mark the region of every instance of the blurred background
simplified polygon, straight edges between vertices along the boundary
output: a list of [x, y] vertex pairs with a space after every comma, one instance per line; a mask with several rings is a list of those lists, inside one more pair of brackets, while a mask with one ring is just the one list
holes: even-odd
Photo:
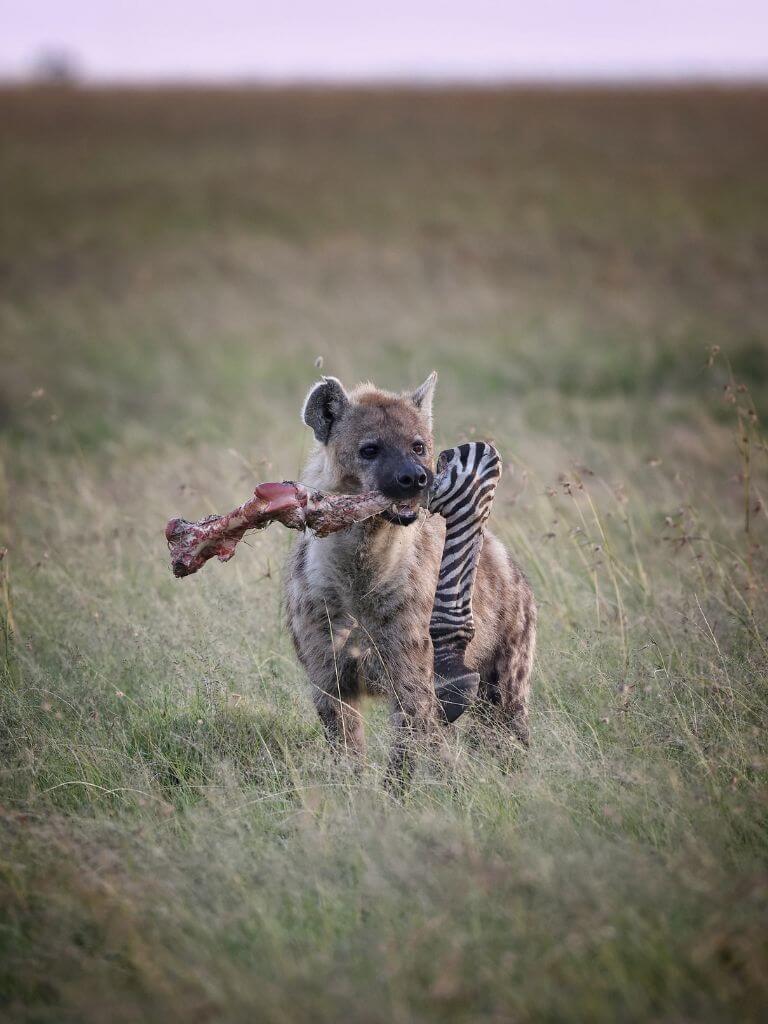
[[768, 14], [759, 0], [648, 0], [641, 4], [591, 0], [547, 0], [534, 4], [485, 0], [421, 0], [417, 3], [394, 0], [386, 5], [346, 0], [276, 2], [227, 0], [217, 3], [171, 0], [159, 5], [146, 0], [103, 4], [88, 0], [59, 3], [54, 0], [4, 0], [0, 74], [15, 80], [66, 75], [90, 82], [189, 81], [243, 82], [330, 81], [394, 81], [635, 80], [708, 78], [727, 79], [761, 78], [768, 74]]
[[[760, 1021], [766, 1019], [767, 548], [768, 250], [768, 5], [740, 0], [365, 3], [0, 0], [0, 870], [0, 1012], [34, 1021], [519, 1021]], [[193, 519], [240, 504], [259, 480], [298, 477], [310, 443], [298, 410], [320, 372], [399, 390], [415, 386], [437, 368], [436, 439], [441, 448], [471, 437], [493, 437], [506, 460], [492, 524], [530, 576], [540, 605], [540, 640], [533, 685], [531, 750], [525, 755], [466, 716], [453, 736], [451, 769], [427, 764], [401, 805], [380, 786], [389, 737], [384, 706], [366, 707], [371, 755], [359, 777], [331, 762], [281, 617], [280, 577], [289, 531], [267, 530], [186, 582], [171, 579], [162, 529], [174, 513]]]
[[[535, 6], [492, 2], [354, 3], [98, 3], [6, 2], [0, 44], [3, 218], [0, 254], [6, 305], [6, 373], [0, 396], [6, 419], [27, 423], [32, 411], [17, 399], [54, 379], [70, 432], [80, 440], [147, 428], [146, 412], [208, 438], [227, 428], [254, 388], [295, 404], [321, 357], [327, 370], [354, 378], [380, 374], [389, 386], [441, 362], [445, 397], [482, 395], [489, 388], [515, 400], [488, 413], [540, 423], [585, 416], [581, 437], [600, 431], [601, 411], [628, 393], [652, 393], [671, 406], [698, 384], [697, 367], [708, 345], [722, 344], [762, 387], [764, 367], [764, 234], [765, 80], [768, 73], [768, 14], [759, 2], [650, 2], [640, 5], [548, 0]], [[645, 408], [624, 408], [620, 430]], [[660, 419], [642, 427], [653, 447]]]

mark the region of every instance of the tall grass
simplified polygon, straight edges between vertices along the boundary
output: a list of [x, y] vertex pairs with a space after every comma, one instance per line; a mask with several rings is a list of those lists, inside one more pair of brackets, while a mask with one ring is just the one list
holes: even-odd
[[[766, 992], [766, 445], [759, 421], [767, 400], [764, 181], [756, 168], [765, 152], [761, 94], [278, 94], [3, 94], [10, 130], [0, 174], [18, 212], [5, 225], [0, 255], [13, 288], [0, 304], [5, 373], [0, 383], [0, 771], [0, 1004], [9, 1019], [44, 1021], [262, 1020], [469, 1021], [762, 1020]], [[397, 801], [381, 785], [389, 739], [385, 707], [365, 707], [370, 752], [361, 774], [331, 760], [284, 631], [279, 593], [287, 531], [259, 533], [229, 562], [181, 582], [171, 579], [161, 527], [172, 512], [196, 516], [240, 502], [257, 479], [296, 475], [307, 446], [297, 412], [321, 355], [325, 372], [405, 387], [438, 366], [437, 439], [493, 436], [506, 460], [492, 525], [529, 573], [541, 607], [529, 753], [468, 714]]]

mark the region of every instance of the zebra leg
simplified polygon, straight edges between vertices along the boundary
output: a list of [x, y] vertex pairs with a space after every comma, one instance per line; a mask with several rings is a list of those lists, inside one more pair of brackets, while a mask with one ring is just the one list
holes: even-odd
[[490, 512], [494, 494], [501, 474], [501, 459], [496, 449], [487, 442], [471, 442], [442, 452], [438, 460], [438, 471], [429, 504], [430, 510], [441, 514], [446, 519], [446, 534], [430, 627], [434, 650], [436, 693], [445, 718], [449, 723], [454, 722], [475, 701], [480, 681], [479, 674], [466, 666], [465, 655], [475, 631], [472, 613], [472, 596], [479, 558], [483, 543], [483, 525]]
[[474, 702], [478, 693], [481, 678], [478, 673], [468, 668], [464, 659], [464, 651], [460, 650], [443, 651], [435, 661], [435, 690], [437, 698], [446, 721], [450, 724], [456, 721]]

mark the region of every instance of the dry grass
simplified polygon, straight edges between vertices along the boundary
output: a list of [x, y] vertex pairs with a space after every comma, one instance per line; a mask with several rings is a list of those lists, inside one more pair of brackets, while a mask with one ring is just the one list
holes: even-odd
[[[7, 546], [0, 589], [0, 829], [0, 1004], [9, 1019], [42, 1021], [265, 1020], [759, 1021], [766, 1014], [766, 564], [766, 446], [758, 416], [768, 408], [768, 121], [763, 91], [644, 93], [76, 93], [1, 93], [0, 218], [0, 547]], [[404, 802], [393, 802], [379, 785], [388, 733], [381, 707], [370, 706], [371, 762], [359, 779], [330, 762], [280, 620], [279, 575], [287, 533], [261, 534], [230, 563], [177, 582], [169, 574], [161, 527], [172, 512], [194, 517], [243, 500], [254, 480], [297, 473], [307, 441], [296, 414], [322, 355], [326, 372], [399, 388], [439, 368], [438, 440], [492, 435], [507, 459], [494, 525], [529, 571], [542, 607], [530, 754], [520, 757], [467, 718], [452, 739], [455, 767], [426, 763]]]

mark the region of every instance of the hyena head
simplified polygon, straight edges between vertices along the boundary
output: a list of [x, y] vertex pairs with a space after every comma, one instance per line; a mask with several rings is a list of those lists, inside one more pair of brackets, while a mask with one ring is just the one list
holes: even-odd
[[352, 493], [376, 489], [393, 500], [393, 510], [381, 514], [391, 523], [404, 526], [414, 523], [418, 517], [418, 506], [432, 482], [434, 454], [432, 430], [432, 401], [437, 375], [435, 371], [414, 391], [398, 395], [380, 390], [371, 384], [363, 384], [348, 394], [339, 380], [333, 377], [325, 377], [311, 388], [303, 406], [302, 419], [313, 431], [319, 446], [308, 467], [307, 482], [323, 489]]

